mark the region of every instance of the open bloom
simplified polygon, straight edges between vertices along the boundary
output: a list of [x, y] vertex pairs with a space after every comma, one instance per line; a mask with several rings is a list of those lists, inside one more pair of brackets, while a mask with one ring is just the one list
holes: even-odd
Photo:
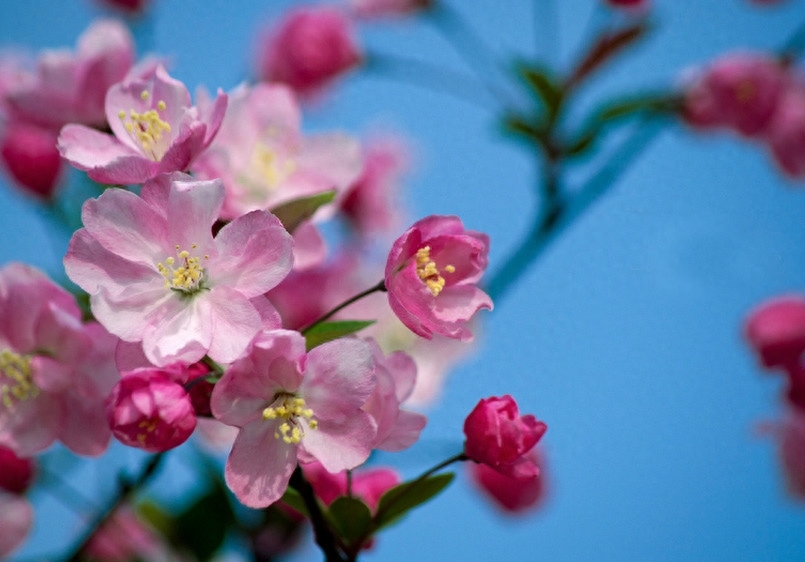
[[547, 425], [529, 414], [520, 416], [516, 402], [509, 394], [501, 397], [492, 397], [481, 400], [467, 417], [464, 424], [464, 432], [466, 436], [465, 453], [472, 460], [487, 465], [508, 476], [518, 478], [531, 478], [540, 472], [532, 458], [526, 455], [539, 441], [547, 429]]
[[270, 318], [278, 318], [263, 294], [285, 277], [292, 265], [291, 239], [277, 218], [265, 211], [256, 211], [239, 217], [222, 228], [213, 239], [211, 230], [223, 203], [224, 189], [220, 181], [194, 181], [180, 173], [147, 183], [139, 196], [127, 191], [113, 188], [84, 204], [82, 216], [85, 227], [74, 234], [64, 261], [68, 276], [90, 294], [93, 314], [111, 332], [127, 342], [141, 342], [146, 357], [153, 365], [162, 366], [177, 362], [191, 364], [208, 355], [217, 362], [229, 363], [242, 354], [251, 340]]
[[220, 92], [208, 111], [202, 112], [191, 104], [190, 94], [184, 84], [170, 77], [161, 65], [142, 77], [130, 77], [110, 88], [106, 95], [105, 104], [106, 117], [114, 135], [109, 135], [81, 125], [71, 124], [64, 127], [60, 134], [58, 144], [62, 156], [75, 167], [85, 171], [95, 181], [111, 184], [138, 184], [164, 173], [187, 170], [192, 162], [212, 141], [222, 121], [227, 106], [227, 96]]
[[482, 233], [466, 230], [458, 216], [429, 216], [417, 222], [395, 241], [389, 254], [385, 270], [385, 283], [391, 308], [402, 322], [416, 334], [429, 339], [435, 333], [465, 341], [472, 340], [472, 334], [466, 326], [471, 317], [481, 308], [492, 309], [492, 299], [476, 286], [488, 263], [489, 237]]
[[29, 456], [43, 450], [58, 439], [77, 454], [98, 455], [104, 452], [109, 442], [110, 432], [104, 421], [104, 400], [119, 376], [114, 364], [114, 349], [117, 341], [96, 322], [82, 324], [81, 313], [72, 296], [34, 268], [20, 264], [11, 264], [0, 270], [0, 444], [10, 448], [18, 455]]
[[298, 460], [307, 462], [318, 460], [330, 473], [355, 468], [368, 458], [376, 431], [372, 417], [361, 409], [374, 389], [375, 381], [371, 352], [367, 344], [357, 339], [340, 339], [325, 343], [305, 354], [305, 339], [300, 333], [284, 330], [261, 332], [252, 343], [247, 355], [232, 364], [214, 388], [211, 403], [213, 415], [223, 422], [240, 428], [225, 467], [225, 481], [241, 502], [250, 507], [264, 507], [278, 500], [284, 492]]

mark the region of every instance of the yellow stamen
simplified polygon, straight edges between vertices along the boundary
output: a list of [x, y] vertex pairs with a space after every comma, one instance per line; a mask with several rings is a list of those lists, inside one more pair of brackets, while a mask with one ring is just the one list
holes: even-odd
[[[431, 259], [430, 252], [430, 246], [425, 246], [418, 250], [415, 256], [417, 273], [420, 279], [427, 287], [434, 297], [439, 295], [445, 286], [446, 282], [435, 262]], [[455, 266], [447, 264], [443, 268], [446, 273], [455, 273]]]
[[[193, 294], [203, 289], [206, 278], [205, 268], [201, 264], [202, 258], [192, 256], [188, 250], [182, 250], [177, 244], [176, 248], [178, 261], [172, 256], [167, 257], [164, 262], [160, 262], [155, 266], [164, 279], [165, 288], [182, 292], [188, 294]], [[208, 259], [209, 255], [205, 254], [203, 259]], [[194, 249], [198, 246], [194, 244], [190, 247]], [[173, 266], [178, 263], [178, 267]]]
[[[131, 108], [127, 114], [124, 110], [119, 111], [118, 115], [130, 137], [142, 147], [144, 153], [155, 161], [161, 160], [170, 145], [170, 138], [171, 126], [160, 117], [156, 109], [150, 109], [140, 113]], [[164, 101], [160, 100], [157, 104], [158, 109], [164, 111], [167, 107]], [[140, 96], [145, 102], [149, 97], [149, 92], [144, 90]]]
[[310, 429], [317, 430], [318, 422], [313, 418], [314, 414], [312, 409], [308, 408], [304, 399], [287, 393], [279, 393], [275, 398], [271, 406], [266, 407], [263, 411], [262, 416], [264, 420], [272, 420], [277, 419], [284, 420], [277, 428], [274, 437], [282, 440], [287, 444], [298, 444], [304, 436], [304, 429], [301, 427], [299, 417], [308, 420], [307, 424]]
[[0, 352], [0, 402], [7, 409], [12, 409], [16, 403], [34, 398], [39, 395], [39, 389], [32, 380], [31, 365], [31, 357], [18, 354], [5, 350]]

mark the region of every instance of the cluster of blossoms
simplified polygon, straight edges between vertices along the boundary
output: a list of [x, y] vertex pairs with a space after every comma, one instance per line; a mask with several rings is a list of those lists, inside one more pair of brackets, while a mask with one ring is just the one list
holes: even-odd
[[791, 178], [805, 178], [805, 78], [786, 59], [762, 53], [745, 52], [726, 55], [716, 60], [698, 73], [685, 88], [683, 114], [686, 122], [695, 128], [703, 130], [729, 130], [743, 137], [763, 144], [782, 171]]
[[[242, 504], [261, 509], [281, 501], [296, 470], [302, 470], [325, 506], [342, 496], [358, 497], [375, 513], [384, 493], [399, 484], [399, 475], [385, 468], [348, 473], [366, 462], [373, 450], [400, 451], [416, 443], [427, 419], [407, 405], [433, 398], [455, 347], [472, 341], [471, 319], [493, 302], [478, 285], [488, 263], [489, 237], [466, 228], [457, 216], [430, 216], [413, 224], [391, 244], [384, 270], [363, 259], [370, 244], [393, 237], [402, 220], [393, 196], [405, 159], [398, 141], [378, 140], [364, 144], [344, 133], [303, 134], [298, 96], [309, 96], [361, 58], [348, 39], [345, 13], [327, 7], [292, 13], [271, 40], [260, 74], [268, 80], [211, 96], [201, 90], [194, 105], [187, 88], [154, 59], [135, 64], [133, 43], [124, 25], [110, 20], [95, 24], [81, 37], [77, 51], [44, 53], [35, 73], [16, 60], [0, 72], [0, 109], [4, 117], [2, 154], [7, 168], [19, 183], [46, 199], [53, 197], [63, 160], [103, 186], [102, 194], [83, 203], [81, 228], [73, 234], [63, 263], [67, 276], [88, 296], [89, 308], [81, 311], [74, 296], [28, 265], [11, 264], [0, 269], [0, 448], [14, 458], [0, 458], [1, 488], [20, 495], [29, 479], [6, 481], [14, 468], [58, 441], [77, 455], [100, 456], [112, 438], [150, 453], [163, 453], [187, 441], [203, 419], [235, 428], [224, 472], [226, 484]], [[515, 484], [500, 483], [483, 471], [476, 476], [507, 509], [521, 510], [536, 501], [540, 484], [535, 447], [546, 427], [532, 416], [520, 416], [511, 397], [483, 402], [468, 419], [466, 452], [455, 460], [474, 460]], [[131, 512], [119, 511], [97, 532], [84, 551], [106, 560], [116, 548], [148, 560], [164, 550]], [[31, 524], [31, 508], [24, 499], [1, 492], [3, 537], [0, 554], [15, 548]], [[429, 2], [353, 3], [355, 17], [388, 16], [428, 8]], [[335, 218], [349, 226], [347, 240], [334, 256], [318, 226]], [[351, 327], [322, 339], [322, 329], [336, 312], [334, 325]], [[379, 322], [362, 333], [368, 322], [350, 322], [357, 312]], [[366, 275], [376, 275], [373, 288], [366, 292]]]

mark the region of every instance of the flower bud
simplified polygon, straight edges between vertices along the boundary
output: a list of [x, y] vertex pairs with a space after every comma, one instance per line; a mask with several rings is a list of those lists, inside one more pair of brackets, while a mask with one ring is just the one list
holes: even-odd
[[538, 473], [532, 477], [520, 479], [508, 476], [487, 465], [472, 463], [468, 466], [469, 473], [476, 486], [499, 507], [505, 512], [514, 514], [523, 512], [537, 506], [545, 496], [545, 484], [544, 469], [535, 448], [524, 456], [537, 467]]
[[791, 295], [776, 298], [765, 302], [750, 312], [746, 320], [744, 328], [745, 337], [758, 354], [763, 365], [768, 368], [791, 365], [797, 366], [805, 349], [805, 297]]
[[46, 200], [51, 198], [58, 182], [62, 164], [61, 157], [56, 145], [57, 132], [24, 122], [10, 123], [5, 131], [0, 142], [0, 154], [7, 170], [19, 186], [29, 193]]
[[10, 449], [0, 445], [0, 490], [4, 490], [16, 494], [22, 494], [29, 487], [33, 480], [35, 473], [35, 463], [33, 459], [19, 457]]

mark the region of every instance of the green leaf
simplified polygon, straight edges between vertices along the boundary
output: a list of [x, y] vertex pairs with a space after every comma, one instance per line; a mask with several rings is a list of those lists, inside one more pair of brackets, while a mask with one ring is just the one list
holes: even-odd
[[326, 342], [355, 333], [369, 326], [375, 322], [374, 320], [345, 320], [343, 321], [333, 321], [320, 323], [305, 331], [306, 345], [308, 351]]
[[309, 519], [309, 513], [302, 497], [295, 489], [288, 487], [280, 500], [281, 501], [294, 509]]
[[190, 551], [196, 559], [202, 562], [210, 560], [223, 543], [229, 530], [235, 523], [235, 517], [228, 499], [227, 494], [220, 481], [216, 480], [207, 492], [176, 517], [173, 539], [179, 545]]
[[336, 195], [336, 190], [331, 190], [303, 198], [293, 200], [276, 207], [270, 211], [280, 220], [287, 231], [291, 233], [304, 221], [309, 218], [322, 206], [332, 202]]
[[145, 500], [137, 504], [135, 508], [138, 515], [163, 536], [167, 536], [171, 534], [174, 526], [174, 520], [169, 514], [156, 503], [150, 500]]
[[631, 45], [644, 36], [649, 29], [648, 22], [641, 21], [613, 32], [607, 31], [600, 35], [587, 51], [568, 78], [565, 83], [568, 89], [573, 88]]
[[412, 509], [424, 503], [437, 495], [449, 485], [455, 477], [454, 473], [444, 473], [419, 481], [410, 481], [399, 485], [386, 492], [380, 499], [375, 520], [375, 529], [378, 530], [394, 522]]
[[327, 512], [329, 518], [339, 536], [348, 544], [351, 544], [362, 537], [368, 536], [372, 523], [372, 517], [370, 509], [360, 500], [356, 498], [343, 496], [336, 499], [330, 506]]
[[521, 64], [518, 71], [532, 91], [537, 94], [548, 112], [555, 115], [558, 111], [564, 96], [563, 88], [546, 70], [526, 64]]

